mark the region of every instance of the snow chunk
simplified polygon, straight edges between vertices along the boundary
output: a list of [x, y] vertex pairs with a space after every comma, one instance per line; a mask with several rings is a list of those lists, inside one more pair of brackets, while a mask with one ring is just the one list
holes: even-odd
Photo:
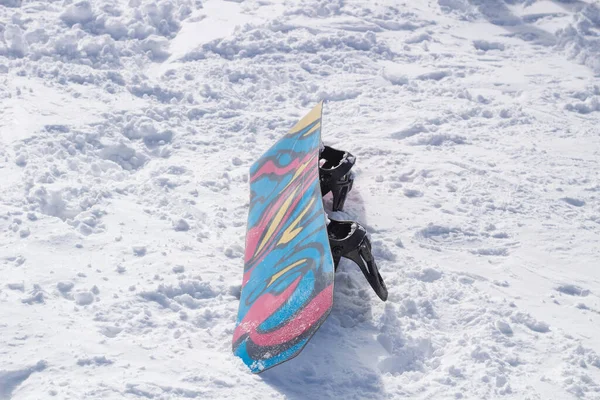
[[389, 71], [386, 71], [383, 75], [383, 77], [387, 80], [393, 85], [406, 85], [410, 82], [406, 76], [406, 75]]
[[107, 64], [109, 61], [118, 62], [119, 56], [119, 52], [116, 47], [113, 39], [108, 35], [100, 35], [98, 36], [87, 36], [78, 41], [77, 50], [83, 55], [98, 62], [102, 65]]
[[445, 134], [442, 133], [438, 134], [434, 134], [420, 138], [413, 144], [417, 145], [434, 146], [441, 146], [447, 144], [465, 144], [465, 138], [461, 136], [457, 135]]
[[141, 297], [149, 301], [154, 301], [166, 308], [170, 308], [179, 312], [179, 304], [188, 308], [195, 309], [200, 307], [202, 303], [201, 300], [212, 298], [218, 294], [211, 286], [209, 282], [194, 280], [187, 281], [181, 281], [176, 285], [169, 285], [163, 284], [159, 285], [158, 289], [154, 291], [147, 291], [140, 293]]
[[451, 72], [447, 70], [441, 70], [439, 71], [434, 71], [422, 74], [416, 77], [416, 79], [421, 80], [433, 80], [437, 81], [441, 80], [446, 77], [451, 76]]
[[180, 101], [184, 96], [184, 92], [170, 88], [165, 88], [159, 85], [155, 85], [151, 86], [148, 82], [144, 81], [128, 87], [128, 90], [134, 95], [138, 97], [153, 96], [157, 99], [156, 100], [162, 103], [168, 103]]
[[577, 207], [581, 207], [585, 205], [585, 201], [574, 198], [566, 197], [564, 198], [560, 199], [571, 205]]
[[224, 251], [224, 253], [227, 257], [232, 258], [237, 258], [242, 257], [244, 253], [244, 249], [240, 246], [236, 244], [227, 247]]
[[92, 304], [94, 300], [94, 297], [92, 293], [88, 291], [82, 291], [84, 292], [79, 292], [75, 294], [74, 298], [75, 298], [76, 305], [77, 304], [82, 306]]
[[566, 110], [576, 112], [582, 114], [588, 114], [594, 112], [600, 111], [600, 96], [590, 96], [583, 102], [568, 103], [565, 107]]
[[541, 333], [546, 333], [550, 331], [549, 325], [547, 323], [539, 321], [534, 318], [528, 314], [522, 313], [519, 312], [511, 317], [511, 320], [516, 323], [520, 323], [523, 324], [533, 331]]
[[39, 304], [44, 303], [45, 297], [43, 292], [38, 290], [34, 290], [33, 294], [30, 296], [21, 300], [22, 303], [31, 305], [32, 304], [37, 303]]
[[108, 365], [113, 364], [113, 361], [106, 358], [106, 356], [97, 356], [89, 358], [84, 358], [80, 359], [77, 361], [77, 365], [82, 366], [96, 365], [97, 366]]
[[151, 136], [156, 135], [157, 129], [153, 120], [147, 117], [141, 117], [139, 118], [135, 118], [126, 125], [123, 133], [127, 138], [132, 139], [137, 139], [142, 138], [146, 136]]
[[74, 283], [70, 281], [63, 281], [57, 283], [57, 288], [62, 294], [70, 292], [73, 289], [74, 285]]
[[508, 256], [509, 254], [508, 249], [504, 248], [478, 248], [480, 249], [471, 250], [472, 255], [473, 254], [487, 256]]
[[112, 326], [105, 326], [100, 329], [100, 333], [105, 336], [111, 338], [113, 338], [117, 336], [122, 330], [123, 329], [118, 327]]
[[15, 159], [15, 164], [21, 167], [22, 167], [26, 166], [27, 162], [27, 154], [25, 153], [19, 153]]
[[123, 38], [127, 36], [128, 32], [127, 28], [121, 20], [117, 18], [112, 17], [105, 20], [104, 25], [104, 31], [112, 37], [113, 39], [118, 40]]
[[496, 321], [495, 326], [497, 330], [506, 335], [512, 335], [513, 333], [513, 331], [509, 324], [506, 322], [501, 320], [497, 320], [499, 321]]
[[443, 12], [449, 12], [455, 11], [461, 12], [473, 12], [472, 7], [467, 0], [438, 0], [438, 3]]
[[432, 268], [426, 268], [419, 273], [416, 278], [424, 282], [433, 282], [442, 278], [442, 272]]
[[592, 68], [596, 74], [600, 73], [600, 41], [598, 38], [597, 30], [600, 25], [600, 7], [593, 2], [586, 5], [576, 12], [574, 18], [574, 23], [565, 28], [555, 32], [558, 39], [557, 47], [563, 48], [567, 53], [569, 57], [574, 59], [578, 62]]
[[185, 219], [180, 219], [178, 220], [173, 222], [173, 229], [176, 231], [187, 231], [191, 228], [190, 227], [188, 223]]
[[418, 311], [417, 305], [415, 301], [411, 299], [405, 299], [401, 305], [400, 310], [402, 314], [408, 316], [415, 315], [419, 312]]
[[562, 293], [572, 296], [579, 296], [584, 297], [589, 295], [590, 291], [573, 284], [565, 284], [557, 287], [556, 290]]
[[474, 47], [479, 50], [485, 51], [494, 50], [504, 50], [505, 48], [504, 44], [497, 42], [490, 42], [483, 40], [474, 40], [473, 43]]
[[405, 188], [403, 191], [403, 192], [406, 197], [412, 198], [421, 197], [423, 196], [423, 192], [419, 190], [415, 189]]
[[[372, 243], [373, 255], [378, 259], [386, 260], [391, 261], [395, 261], [396, 257], [395, 253], [391, 250], [389, 248], [386, 242], [382, 240], [378, 239], [374, 239], [371, 243]], [[243, 254], [243, 249], [240, 248], [240, 250]]]
[[130, 139], [143, 139], [147, 145], [151, 145], [162, 142], [163, 144], [171, 142], [173, 135], [172, 131], [165, 129], [159, 129], [153, 120], [144, 116], [142, 117], [133, 119], [124, 127], [123, 135]]
[[18, 283], [8, 283], [7, 285], [8, 289], [13, 290], [17, 290], [23, 292], [24, 290], [24, 283], [22, 282]]
[[[4, 40], [7, 46], [7, 50], [8, 54], [13, 56], [20, 57], [24, 57], [26, 54], [28, 49], [28, 45], [26, 40], [22, 33], [21, 28], [17, 25], [12, 24], [8, 24], [4, 31]], [[3, 52], [0, 46], [0, 55]]]
[[0, 0], [0, 5], [2, 5], [6, 7], [15, 8], [21, 7], [22, 3], [23, 0]]
[[134, 246], [132, 247], [133, 253], [134, 255], [140, 257], [145, 256], [147, 250], [145, 246]]
[[243, 163], [243, 161], [238, 157], [233, 157], [231, 161], [234, 166], [241, 166]]
[[471, 356], [475, 361], [482, 362], [487, 360], [491, 358], [488, 352], [482, 349], [482, 347], [478, 345], [475, 349], [472, 350], [471, 355]]
[[143, 154], [138, 152], [133, 148], [124, 143], [122, 143], [108, 145], [101, 150], [99, 154], [103, 159], [109, 160], [117, 164], [126, 171], [136, 170], [143, 166], [149, 158]]
[[64, 10], [60, 17], [65, 23], [71, 26], [75, 24], [84, 24], [90, 21], [94, 18], [94, 14], [91, 5], [89, 1], [81, 1], [71, 5]]
[[142, 41], [141, 46], [142, 50], [148, 53], [151, 60], [156, 61], [162, 61], [169, 57], [170, 53], [168, 51], [169, 46], [169, 42], [166, 38], [159, 36], [155, 35], [151, 35]]
[[41, 212], [44, 214], [57, 217], [63, 220], [74, 217], [78, 213], [77, 210], [71, 208], [67, 202], [63, 197], [63, 193], [60, 191], [50, 191], [43, 187], [35, 187], [31, 189], [27, 200], [31, 203], [38, 203]]
[[175, 273], [183, 273], [185, 269], [183, 265], [177, 265], [173, 267], [172, 270]]
[[431, 36], [427, 33], [423, 33], [410, 37], [405, 40], [405, 43], [410, 44], [416, 44], [420, 43], [424, 41], [431, 40]]

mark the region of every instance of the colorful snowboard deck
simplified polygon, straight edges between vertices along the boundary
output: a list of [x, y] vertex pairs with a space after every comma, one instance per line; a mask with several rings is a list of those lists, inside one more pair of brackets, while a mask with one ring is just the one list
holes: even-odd
[[292, 129], [253, 164], [250, 170], [250, 202], [246, 237], [245, 264], [237, 322], [233, 337], [233, 350], [254, 373], [258, 373], [297, 356], [329, 314], [333, 304], [334, 265], [329, 243], [319, 180], [319, 154], [321, 143], [321, 120], [323, 103], [321, 102], [296, 124]]

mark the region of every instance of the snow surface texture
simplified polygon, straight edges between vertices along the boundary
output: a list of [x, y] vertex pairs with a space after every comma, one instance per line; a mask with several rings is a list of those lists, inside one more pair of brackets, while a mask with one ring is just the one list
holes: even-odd
[[[492, 399], [600, 399], [600, 200], [600, 6], [591, 1], [475, 0], [388, 1], [346, 0], [225, 1], [211, 0], [0, 1], [0, 399], [177, 399]], [[379, 302], [354, 264], [344, 263], [336, 276], [335, 306], [329, 318], [298, 358], [255, 377], [231, 352], [231, 338], [238, 306], [248, 197], [247, 174], [250, 164], [320, 99], [325, 99], [324, 136], [327, 143], [357, 155], [356, 182], [341, 216], [358, 220], [369, 228], [380, 269], [390, 291], [388, 303]]]

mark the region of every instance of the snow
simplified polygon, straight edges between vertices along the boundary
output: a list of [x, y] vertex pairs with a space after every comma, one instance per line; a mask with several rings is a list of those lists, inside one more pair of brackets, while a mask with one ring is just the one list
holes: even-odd
[[[600, 135], [600, 5], [592, 0], [439, 0], [435, 1], [297, 0], [28, 1], [0, 0], [0, 399], [64, 398], [343, 399], [600, 399], [600, 269]], [[230, 352], [242, 276], [249, 165], [321, 99], [326, 99], [323, 129], [324, 142], [356, 155], [355, 182], [344, 211], [331, 216], [357, 220], [370, 231], [374, 254], [389, 290], [389, 301], [381, 303], [353, 263], [343, 262], [336, 276], [333, 312], [298, 357], [256, 377]]]

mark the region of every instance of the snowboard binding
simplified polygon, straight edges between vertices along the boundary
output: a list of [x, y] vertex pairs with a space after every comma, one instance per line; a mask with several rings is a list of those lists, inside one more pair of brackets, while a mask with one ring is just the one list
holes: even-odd
[[353, 221], [346, 221], [330, 220], [327, 229], [336, 272], [342, 257], [350, 259], [356, 263], [375, 292], [381, 300], [386, 301], [388, 296], [387, 288], [379, 272], [371, 251], [371, 244], [364, 227]]
[[350, 171], [355, 163], [355, 157], [348, 152], [338, 150], [328, 146], [323, 146], [320, 153], [320, 162], [319, 171], [321, 191], [323, 196], [332, 191], [333, 198], [332, 211], [341, 211], [344, 206], [346, 198], [352, 187], [354, 178]]
[[[375, 292], [383, 302], [387, 300], [388, 292], [385, 284], [379, 272], [371, 251], [371, 244], [364, 227], [356, 222], [352, 221], [342, 221], [329, 219], [329, 223], [327, 228], [334, 264], [336, 271], [342, 257], [350, 259], [356, 263]], [[339, 150], [323, 145], [320, 150], [319, 175], [321, 190], [323, 197], [331, 191], [333, 196], [332, 211], [342, 211], [348, 194], [353, 187], [354, 177], [350, 171], [357, 159], [349, 152]]]

